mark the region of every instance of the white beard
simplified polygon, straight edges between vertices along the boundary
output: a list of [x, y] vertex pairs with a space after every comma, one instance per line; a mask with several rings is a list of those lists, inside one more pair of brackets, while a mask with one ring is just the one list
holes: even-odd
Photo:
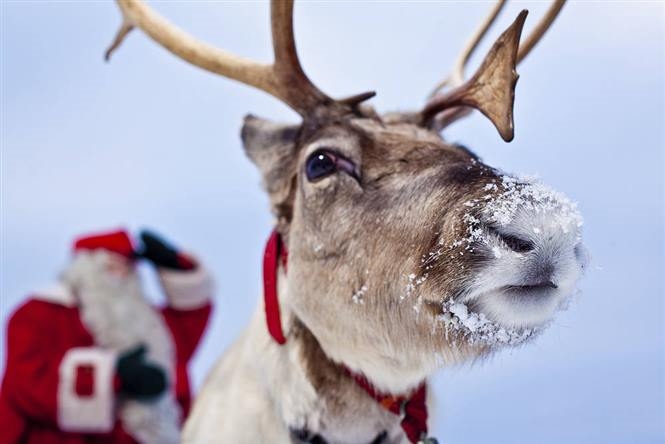
[[93, 337], [96, 345], [122, 353], [143, 344], [147, 347], [146, 360], [160, 366], [166, 373], [168, 386], [164, 393], [154, 400], [149, 402], [121, 398], [119, 402], [119, 413], [124, 429], [142, 444], [175, 444], [179, 442], [181, 412], [173, 394], [172, 386], [175, 374], [175, 354], [172, 338], [162, 318], [143, 296], [138, 274], [134, 272], [125, 277], [117, 277], [112, 275], [105, 269], [112, 253], [101, 250], [79, 252], [62, 276], [62, 280], [74, 291], [79, 301], [82, 321]]

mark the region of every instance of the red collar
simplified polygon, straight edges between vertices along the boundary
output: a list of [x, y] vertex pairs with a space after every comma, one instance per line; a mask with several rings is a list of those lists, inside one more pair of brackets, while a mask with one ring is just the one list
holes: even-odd
[[[427, 438], [427, 421], [428, 413], [426, 405], [426, 386], [424, 382], [412, 393], [408, 396], [402, 395], [398, 396], [380, 392], [362, 375], [356, 374], [344, 366], [346, 373], [355, 380], [361, 388], [387, 410], [403, 418], [400, 423], [410, 442], [414, 443], [433, 444], [437, 441], [433, 438]], [[271, 336], [280, 345], [284, 345], [286, 341], [281, 322], [277, 287], [279, 263], [280, 259], [286, 272], [288, 253], [277, 230], [272, 231], [265, 248], [263, 263], [264, 301], [267, 328]]]
[[283, 333], [280, 314], [277, 286], [279, 262], [280, 257], [286, 272], [288, 253], [277, 230], [273, 230], [269, 238], [264, 251], [263, 266], [264, 302], [267, 327], [270, 334], [279, 345], [286, 344], [286, 338]]

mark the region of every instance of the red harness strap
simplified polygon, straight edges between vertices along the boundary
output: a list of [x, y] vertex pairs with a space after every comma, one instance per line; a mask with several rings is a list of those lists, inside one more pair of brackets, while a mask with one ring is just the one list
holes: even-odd
[[352, 372], [347, 368], [345, 368], [347, 372], [356, 382], [367, 393], [386, 409], [394, 414], [399, 415], [402, 419], [400, 424], [411, 443], [425, 443], [431, 441], [427, 441], [427, 426], [428, 412], [426, 404], [426, 386], [424, 382], [412, 393], [410, 397], [403, 396], [396, 396], [379, 392], [364, 376]]
[[[374, 399], [387, 410], [402, 418], [400, 425], [412, 444], [420, 443], [437, 442], [432, 438], [427, 438], [427, 423], [428, 413], [426, 403], [426, 386], [424, 382], [409, 396], [397, 396], [381, 393], [363, 376], [354, 373], [345, 366], [345, 370], [366, 393]], [[278, 344], [282, 345], [286, 343], [286, 338], [283, 331], [281, 321], [277, 287], [279, 260], [286, 269], [288, 253], [281, 240], [281, 235], [274, 229], [266, 245], [263, 262], [264, 302], [267, 328], [271, 336]]]

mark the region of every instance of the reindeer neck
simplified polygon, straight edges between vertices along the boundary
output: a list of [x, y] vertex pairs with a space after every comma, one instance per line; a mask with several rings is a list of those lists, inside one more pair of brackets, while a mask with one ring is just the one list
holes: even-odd
[[345, 385], [353, 386], [354, 383], [345, 370], [343, 366], [335, 363], [325, 354], [318, 341], [312, 333], [298, 318], [294, 316], [289, 334], [289, 341], [297, 342], [301, 355], [301, 360], [307, 375], [310, 382], [318, 393], [326, 397], [331, 388], [336, 388]]
[[[268, 333], [278, 346], [284, 346], [296, 373], [304, 374], [315, 396], [314, 410], [322, 409], [319, 414], [326, 417], [325, 421], [317, 414], [313, 415], [321, 422], [336, 425], [330, 429], [344, 431], [354, 423], [359, 436], [371, 436], [374, 443], [376, 439], [384, 440], [388, 430], [399, 423], [411, 442], [420, 442], [427, 434], [426, 386], [424, 382], [411, 393], [402, 396], [380, 392], [365, 376], [354, 373], [342, 364], [335, 363], [325, 352], [311, 330], [285, 305], [289, 285], [287, 275], [288, 253], [278, 232], [274, 231], [268, 240], [264, 255], [264, 306]], [[304, 442], [301, 436], [308, 436], [311, 430], [295, 428], [295, 438]], [[287, 319], [288, 335], [283, 334], [282, 315]], [[368, 421], [357, 421], [365, 417]], [[281, 304], [286, 310], [282, 313]], [[310, 421], [304, 420], [305, 426]]]
[[399, 434], [399, 417], [391, 413], [369, 396], [356, 382], [343, 365], [336, 364], [328, 357], [311, 331], [294, 314], [289, 314], [288, 340], [284, 347], [292, 357], [292, 364], [298, 366], [297, 372], [304, 374], [307, 384], [314, 390], [316, 401], [311, 406], [302, 425], [289, 424], [292, 439], [297, 443], [320, 443], [339, 442], [382, 443], [393, 442], [386, 439], [390, 435]]

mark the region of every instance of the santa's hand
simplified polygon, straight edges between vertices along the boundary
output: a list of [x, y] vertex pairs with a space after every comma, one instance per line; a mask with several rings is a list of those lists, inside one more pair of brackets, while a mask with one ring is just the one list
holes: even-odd
[[140, 256], [152, 262], [158, 267], [180, 270], [193, 270], [197, 265], [191, 257], [179, 251], [153, 232], [148, 230], [144, 230], [139, 234], [143, 244], [143, 249]]
[[165, 372], [158, 366], [145, 361], [146, 346], [140, 345], [135, 348], [121, 355], [118, 360], [116, 368], [120, 383], [120, 388], [122, 393], [131, 398], [140, 399], [148, 399], [153, 398], [161, 394], [166, 388], [166, 379]]

